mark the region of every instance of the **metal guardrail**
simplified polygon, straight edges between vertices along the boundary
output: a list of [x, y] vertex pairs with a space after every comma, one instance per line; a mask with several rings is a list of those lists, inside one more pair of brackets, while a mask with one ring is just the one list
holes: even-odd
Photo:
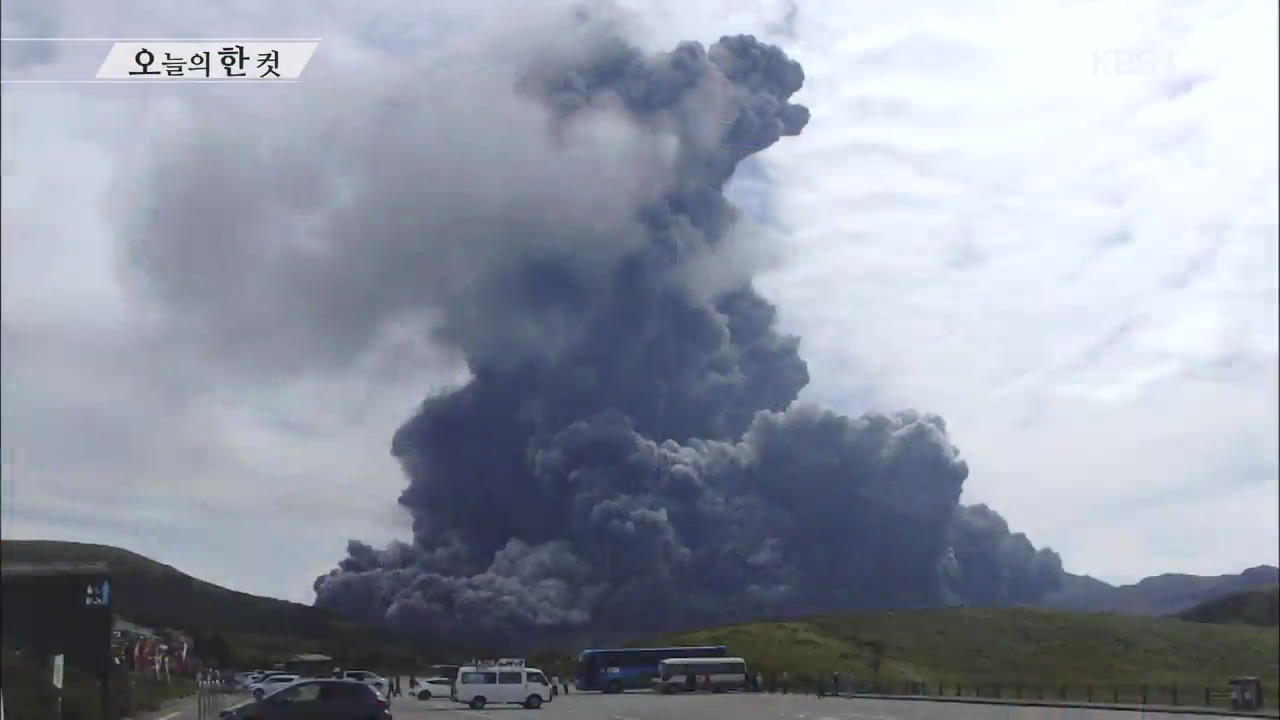
[[[874, 683], [855, 682], [851, 684], [846, 676], [840, 686], [806, 677], [791, 681], [789, 688], [790, 693], [850, 697], [860, 696], [981, 700], [1058, 704], [1147, 706], [1165, 708], [1189, 708], [1254, 711], [1264, 716], [1275, 716], [1278, 697], [1274, 687], [1265, 686], [1261, 704], [1255, 707], [1236, 707], [1231, 689], [1226, 686], [1203, 686], [1144, 684], [1053, 685], [1019, 682], [930, 683], [915, 681], [905, 681]], [[771, 687], [766, 682], [763, 691], [784, 692], [778, 683]]]
[[219, 717], [220, 712], [244, 699], [243, 693], [230, 682], [217, 680], [200, 680], [197, 684], [197, 720], [213, 720]]

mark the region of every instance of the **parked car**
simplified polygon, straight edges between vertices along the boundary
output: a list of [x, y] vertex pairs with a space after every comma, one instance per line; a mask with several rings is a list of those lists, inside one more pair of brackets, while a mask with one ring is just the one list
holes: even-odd
[[270, 675], [255, 683], [249, 686], [248, 690], [253, 695], [255, 699], [261, 699], [266, 696], [285, 686], [295, 682], [299, 680], [299, 676], [291, 674], [277, 674]]
[[392, 720], [388, 701], [370, 686], [360, 681], [340, 679], [310, 679], [300, 681], [277, 690], [263, 697], [223, 710], [219, 717], [228, 720], [295, 720], [301, 718], [313, 718], [327, 720]]
[[242, 683], [243, 687], [247, 689], [266, 680], [271, 677], [281, 675], [288, 675], [293, 674], [283, 671], [264, 671], [258, 670], [251, 673], [246, 677]]
[[387, 680], [379, 676], [371, 671], [358, 669], [342, 670], [341, 678], [345, 679], [359, 681], [371, 687], [385, 696], [389, 688], [389, 684]]
[[452, 681], [446, 677], [433, 677], [424, 679], [417, 679], [409, 689], [409, 694], [421, 700], [429, 700], [435, 698], [450, 698], [452, 691]]

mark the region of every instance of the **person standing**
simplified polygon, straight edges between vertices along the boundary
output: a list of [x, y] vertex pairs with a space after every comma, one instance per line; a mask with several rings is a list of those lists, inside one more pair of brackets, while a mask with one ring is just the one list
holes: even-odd
[[781, 675], [781, 688], [782, 694], [786, 695], [789, 694], [790, 681], [789, 680], [789, 675], [787, 671], [783, 671]]
[[551, 683], [551, 692], [553, 698], [559, 694], [560, 682], [560, 678], [557, 674], [557, 676], [553, 676]]
[[832, 673], [831, 677], [832, 679], [832, 694], [839, 696], [841, 693], [840, 676], [838, 671]]

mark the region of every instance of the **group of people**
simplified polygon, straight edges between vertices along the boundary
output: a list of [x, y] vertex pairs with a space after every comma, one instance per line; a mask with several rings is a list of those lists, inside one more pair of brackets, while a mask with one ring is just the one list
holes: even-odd
[[[792, 683], [788, 672], [784, 671], [779, 674], [771, 674], [766, 681], [762, 677], [760, 673], [756, 673], [748, 678], [751, 691], [772, 693], [789, 694], [792, 689]], [[819, 698], [824, 697], [828, 694], [837, 695], [841, 694], [845, 685], [839, 672], [833, 672], [830, 676], [830, 692], [828, 692], [827, 679], [820, 676], [816, 682], [816, 693]], [[847, 686], [852, 689], [851, 681]]]

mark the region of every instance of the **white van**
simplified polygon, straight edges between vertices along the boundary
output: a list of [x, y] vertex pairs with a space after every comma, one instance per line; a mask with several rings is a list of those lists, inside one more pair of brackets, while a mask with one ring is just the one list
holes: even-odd
[[715, 692], [722, 692], [729, 689], [744, 689], [749, 683], [745, 659], [738, 657], [721, 657], [719, 658], [669, 658], [660, 662], [658, 668], [658, 676], [652, 679], [656, 690], [668, 694], [682, 690], [703, 690], [709, 688]]
[[527, 668], [520, 664], [503, 663], [496, 665], [462, 666], [459, 670], [452, 698], [455, 702], [464, 703], [475, 709], [483, 709], [487, 704], [498, 703], [518, 704], [530, 709], [536, 709], [552, 699], [550, 684], [544, 673], [536, 668]]

